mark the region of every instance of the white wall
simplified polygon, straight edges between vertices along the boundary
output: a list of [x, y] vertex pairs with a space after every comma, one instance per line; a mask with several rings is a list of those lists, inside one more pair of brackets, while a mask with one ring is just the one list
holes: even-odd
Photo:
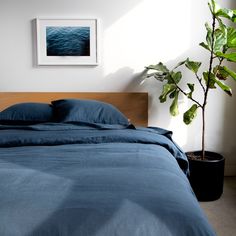
[[[200, 114], [191, 126], [185, 126], [182, 122], [182, 115], [175, 119], [169, 116], [167, 104], [158, 104], [158, 93], [162, 86], [152, 79], [140, 85], [141, 78], [144, 66], [162, 61], [171, 66], [178, 60], [184, 59], [188, 56], [195, 60], [201, 60], [207, 62], [207, 53], [197, 45], [205, 39], [204, 23], [210, 19], [206, 0], [171, 0], [86, 0], [6, 0], [0, 0], [0, 27], [1, 31], [0, 56], [0, 91], [149, 91], [150, 99], [149, 124], [163, 127], [174, 131], [174, 138], [186, 151], [200, 148]], [[98, 18], [100, 22], [100, 36], [99, 40], [100, 48], [99, 52], [101, 60], [100, 65], [95, 67], [67, 66], [43, 66], [39, 67], [35, 65], [35, 35], [33, 21], [37, 17], [64, 18]], [[234, 141], [236, 113], [236, 95], [230, 98], [219, 90], [216, 97], [212, 92], [207, 113], [207, 149], [223, 153], [226, 158], [226, 174], [236, 174], [236, 142]], [[234, 0], [220, 0], [219, 4], [236, 9]], [[184, 99], [179, 107], [184, 111], [189, 105]], [[231, 82], [235, 95], [236, 93], [236, 83]], [[192, 74], [185, 74], [189, 79]]]

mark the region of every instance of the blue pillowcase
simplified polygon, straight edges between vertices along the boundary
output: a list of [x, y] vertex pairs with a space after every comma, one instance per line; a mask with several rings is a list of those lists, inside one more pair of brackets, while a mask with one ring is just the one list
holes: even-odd
[[47, 122], [74, 122], [90, 124], [122, 125], [128, 126], [130, 124], [126, 116], [115, 107], [110, 104], [94, 100], [67, 99], [52, 101], [52, 105], [44, 103], [21, 103], [13, 105], [0, 112], [0, 124], [7, 125], [28, 125]]
[[112, 105], [110, 104], [94, 100], [67, 99], [63, 99], [61, 100], [57, 100], [52, 102], [53, 107], [54, 111], [54, 116], [57, 122], [77, 122], [95, 124], [112, 124], [129, 125], [129, 122], [125, 115]]
[[27, 125], [52, 121], [53, 117], [53, 110], [51, 105], [43, 103], [21, 103], [10, 106], [1, 112], [0, 113], [0, 124], [11, 125]]

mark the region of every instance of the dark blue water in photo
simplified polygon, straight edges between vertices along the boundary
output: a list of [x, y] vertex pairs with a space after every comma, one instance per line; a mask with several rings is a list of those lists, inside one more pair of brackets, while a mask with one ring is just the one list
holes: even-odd
[[90, 56], [90, 28], [88, 27], [46, 27], [46, 40], [47, 52], [47, 56]]

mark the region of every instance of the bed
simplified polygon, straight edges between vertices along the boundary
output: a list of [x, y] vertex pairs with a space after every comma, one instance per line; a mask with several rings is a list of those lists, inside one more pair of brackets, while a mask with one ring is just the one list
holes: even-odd
[[25, 236], [32, 235], [52, 236], [56, 235], [69, 236], [165, 236], [211, 236], [216, 235], [201, 209], [187, 179], [188, 169], [188, 163], [185, 154], [171, 138], [172, 132], [156, 127], [147, 127], [148, 93], [0, 93], [0, 130], [0, 236]]

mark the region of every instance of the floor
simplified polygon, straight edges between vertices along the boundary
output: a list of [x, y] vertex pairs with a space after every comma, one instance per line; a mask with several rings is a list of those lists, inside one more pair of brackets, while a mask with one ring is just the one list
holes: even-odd
[[236, 234], [236, 177], [225, 177], [224, 186], [224, 190], [223, 194], [220, 199], [215, 201], [209, 202], [200, 202], [201, 207], [203, 208], [209, 220], [209, 221], [215, 230], [217, 234], [217, 236], [235, 236]]

